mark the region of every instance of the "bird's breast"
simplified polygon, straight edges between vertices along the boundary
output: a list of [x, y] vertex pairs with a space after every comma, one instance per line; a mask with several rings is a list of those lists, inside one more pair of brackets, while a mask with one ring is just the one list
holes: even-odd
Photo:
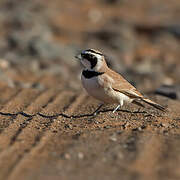
[[82, 74], [81, 79], [84, 89], [85, 88], [89, 94], [93, 95], [97, 95], [101, 90], [100, 85], [99, 85], [97, 77], [89, 78], [90, 79], [85, 78]]
[[112, 103], [114, 100], [109, 96], [108, 95], [106, 88], [104, 88], [99, 84], [99, 80], [98, 77], [88, 78], [90, 79], [85, 78], [82, 74], [81, 79], [82, 83], [84, 88], [85, 88], [89, 95], [94, 96], [92, 97], [96, 97], [95, 98], [107, 103]]

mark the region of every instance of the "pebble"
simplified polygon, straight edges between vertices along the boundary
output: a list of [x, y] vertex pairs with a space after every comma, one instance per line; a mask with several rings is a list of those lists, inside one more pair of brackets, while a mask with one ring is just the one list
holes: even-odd
[[0, 59], [0, 68], [3, 69], [7, 69], [10, 65], [10, 64], [7, 60], [3, 59]]
[[166, 128], [170, 127], [169, 126], [169, 123], [162, 123], [162, 126]]
[[80, 159], [84, 159], [84, 154], [82, 152], [78, 152], [78, 158]]
[[96, 9], [93, 9], [89, 11], [88, 14], [89, 19], [94, 23], [98, 23], [101, 19], [102, 18], [102, 14], [101, 11], [100, 11]]
[[130, 127], [130, 123], [128, 121], [125, 125], [125, 128]]
[[68, 128], [72, 130], [73, 128], [74, 127], [70, 124], [65, 124], [65, 128]]
[[116, 134], [113, 134], [113, 135], [109, 137], [109, 141], [110, 140], [114, 142], [118, 141], [117, 140]]
[[64, 156], [64, 158], [68, 160], [72, 158], [71, 157], [69, 153], [65, 153]]
[[124, 157], [124, 155], [120, 152], [118, 152], [117, 155], [118, 159], [123, 159]]
[[112, 127], [108, 125], [103, 127], [106, 129], [110, 129]]
[[172, 99], [180, 99], [180, 85], [163, 85], [159, 87], [155, 92], [157, 94], [162, 95], [168, 97]]

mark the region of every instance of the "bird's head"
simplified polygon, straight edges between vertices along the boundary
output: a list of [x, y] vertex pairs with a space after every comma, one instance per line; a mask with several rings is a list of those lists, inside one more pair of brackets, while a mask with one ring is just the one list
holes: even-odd
[[106, 63], [104, 56], [102, 53], [96, 50], [92, 49], [86, 49], [88, 50], [83, 50], [79, 55], [75, 56], [75, 57], [81, 61], [81, 62], [87, 69], [92, 70], [98, 71], [102, 68], [106, 66], [107, 66]]

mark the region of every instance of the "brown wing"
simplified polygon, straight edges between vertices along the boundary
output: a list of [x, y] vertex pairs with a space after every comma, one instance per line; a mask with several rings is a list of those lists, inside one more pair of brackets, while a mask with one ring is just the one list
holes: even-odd
[[112, 88], [116, 91], [118, 91], [130, 97], [131, 98], [137, 98], [141, 97], [142, 99], [143, 95], [139, 92], [138, 92], [136, 88], [133, 86], [119, 74], [109, 69], [110, 70], [105, 73], [110, 76], [114, 81], [113, 85], [112, 83]]
[[[108, 76], [104, 76], [102, 84], [106, 86], [106, 88], [108, 87], [114, 89], [114, 90], [124, 94], [128, 96], [133, 99], [133, 103], [134, 103], [142, 107], [144, 106], [139, 102], [137, 101], [139, 100], [144, 102], [160, 110], [165, 111], [165, 108], [159, 104], [149, 99], [143, 97], [143, 95], [133, 86], [127, 81], [119, 74], [115, 72], [110, 69], [109, 68], [107, 72], [106, 70], [106, 75]], [[111, 78], [112, 80], [112, 81], [110, 80]], [[105, 82], [107, 83], [104, 83]], [[109, 82], [111, 83], [108, 83]]]

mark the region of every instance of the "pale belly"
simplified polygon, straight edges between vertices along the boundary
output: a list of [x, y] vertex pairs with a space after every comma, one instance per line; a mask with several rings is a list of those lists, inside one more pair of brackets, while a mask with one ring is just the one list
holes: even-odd
[[88, 79], [87, 79], [82, 76], [81, 75], [81, 80], [84, 88], [85, 88], [88, 93], [88, 94], [101, 101], [107, 103], [115, 103], [119, 104], [124, 101], [129, 102], [131, 101], [128, 96], [125, 95], [121, 93], [115, 91], [111, 88], [103, 88], [99, 85], [98, 80], [96, 77]]

